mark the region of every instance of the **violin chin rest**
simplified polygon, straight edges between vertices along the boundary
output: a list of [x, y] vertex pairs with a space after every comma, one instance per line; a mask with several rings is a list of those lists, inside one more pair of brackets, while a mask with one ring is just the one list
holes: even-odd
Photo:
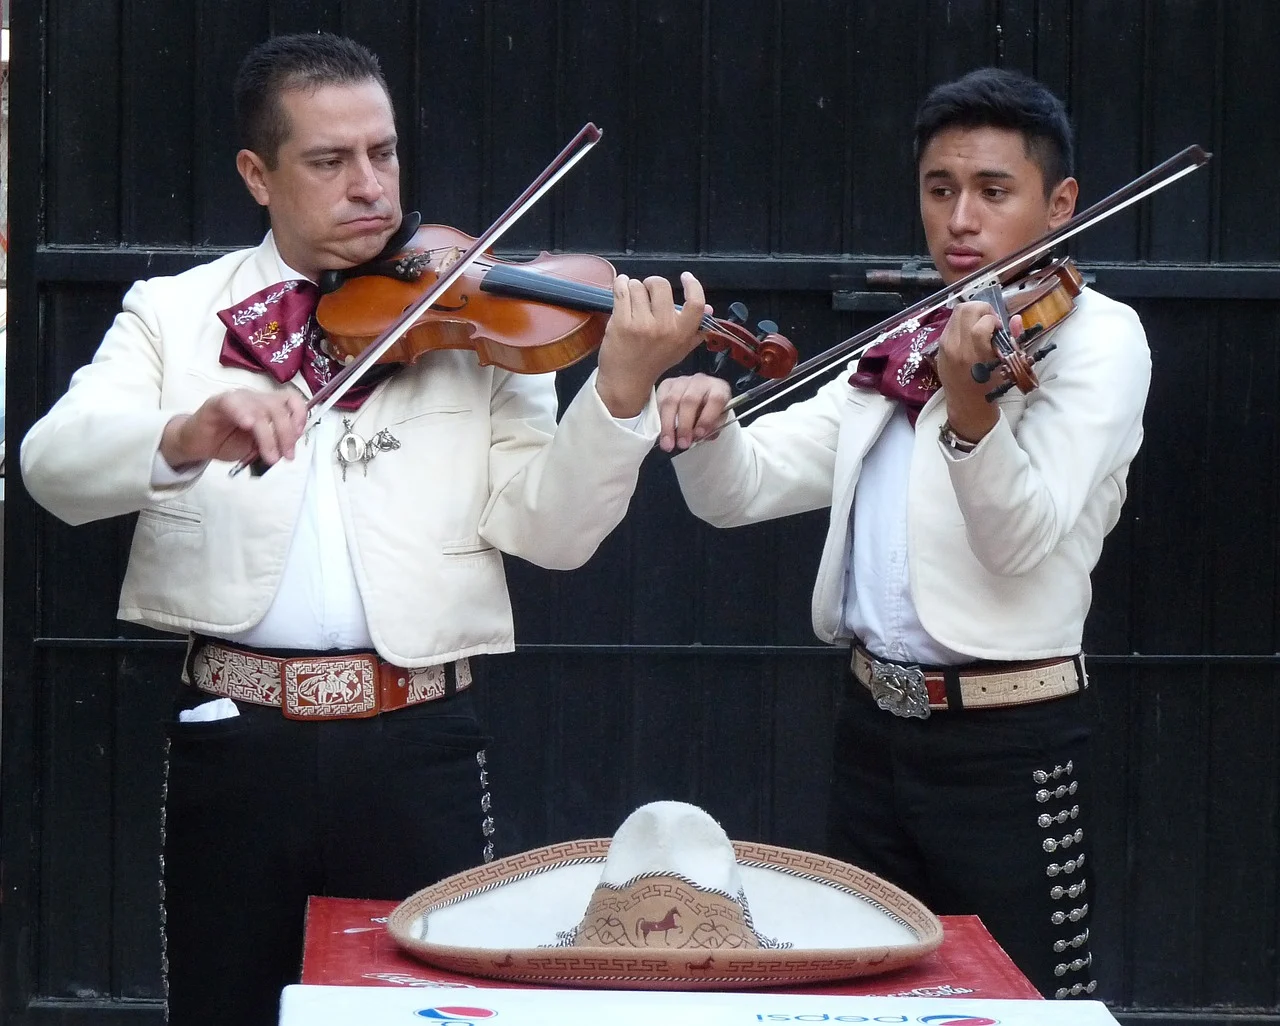
[[322, 272], [317, 283], [322, 295], [326, 295], [336, 291], [350, 278], [362, 276], [370, 266], [389, 259], [402, 251], [407, 244], [416, 234], [421, 224], [421, 212], [413, 211], [404, 215], [399, 226], [379, 253], [373, 258], [363, 264], [345, 269], [331, 269]]
[[404, 214], [400, 225], [388, 240], [384, 248], [373, 260], [379, 260], [388, 259], [401, 251], [414, 236], [420, 227], [422, 218], [420, 212], [412, 211]]

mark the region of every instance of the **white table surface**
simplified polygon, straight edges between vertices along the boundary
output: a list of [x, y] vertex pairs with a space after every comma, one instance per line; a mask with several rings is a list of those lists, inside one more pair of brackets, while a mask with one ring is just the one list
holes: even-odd
[[677, 1023], [699, 1026], [758, 1026], [762, 1023], [815, 1022], [920, 1024], [931, 1026], [1119, 1026], [1102, 1003], [1087, 1001], [1038, 1001], [876, 997], [734, 993], [500, 989], [399, 989], [294, 985], [284, 989], [280, 1026], [452, 1026], [637, 1026]]

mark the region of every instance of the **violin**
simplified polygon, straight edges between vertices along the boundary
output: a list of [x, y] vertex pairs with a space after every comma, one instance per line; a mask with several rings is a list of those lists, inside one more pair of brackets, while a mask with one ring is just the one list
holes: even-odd
[[[609, 261], [590, 254], [542, 254], [526, 263], [500, 260], [487, 251], [471, 263], [376, 362], [410, 364], [428, 352], [445, 349], [472, 349], [482, 365], [494, 365], [516, 373], [536, 374], [562, 370], [599, 347], [614, 300], [611, 285], [616, 273]], [[412, 213], [385, 251], [370, 262], [344, 271], [326, 273], [319, 284], [323, 294], [315, 314], [334, 357], [345, 363], [358, 358], [384, 331], [446, 273], [476, 240], [457, 229], [439, 224], [419, 225], [419, 214]], [[743, 324], [707, 316], [701, 322], [708, 350], [728, 355], [763, 378], [776, 379], [791, 373], [798, 355], [790, 342], [775, 331], [750, 332]]]
[[[1060, 323], [1074, 310], [1076, 299], [1084, 288], [1084, 278], [1070, 257], [1062, 257], [1041, 268], [1034, 270], [999, 290], [994, 304], [1002, 323], [993, 334], [992, 343], [998, 357], [991, 362], [974, 364], [970, 372], [975, 381], [986, 382], [997, 369], [1004, 371], [1006, 381], [986, 395], [990, 402], [1016, 386], [1024, 395], [1040, 385], [1032, 367], [1056, 348], [1056, 343], [1043, 344], [1032, 353], [1030, 348], [1040, 337]], [[1022, 332], [1015, 340], [1007, 328], [1011, 316], [1021, 316]], [[986, 298], [981, 292], [973, 298]]]

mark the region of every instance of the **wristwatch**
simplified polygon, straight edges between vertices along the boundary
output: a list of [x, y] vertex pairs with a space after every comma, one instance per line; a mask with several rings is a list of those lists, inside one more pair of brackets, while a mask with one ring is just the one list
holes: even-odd
[[948, 422], [944, 422], [939, 432], [939, 437], [942, 444], [957, 453], [968, 454], [974, 451], [980, 443], [966, 440], [958, 436]]

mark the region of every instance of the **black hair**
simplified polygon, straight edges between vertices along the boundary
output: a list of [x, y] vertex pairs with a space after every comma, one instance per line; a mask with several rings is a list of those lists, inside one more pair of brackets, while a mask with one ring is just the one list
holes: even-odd
[[304, 33], [273, 37], [253, 48], [242, 61], [234, 82], [234, 105], [236, 125], [242, 146], [261, 157], [269, 169], [275, 169], [280, 145], [287, 139], [291, 127], [280, 96], [289, 89], [313, 89], [322, 85], [376, 81], [391, 98], [377, 57], [362, 45], [344, 37], [326, 33]]
[[1046, 195], [1060, 182], [1073, 174], [1074, 160], [1072, 130], [1063, 104], [1050, 90], [1032, 78], [1012, 70], [989, 67], [973, 71], [959, 79], [934, 87], [918, 109], [914, 129], [914, 154], [917, 166], [928, 143], [940, 132], [953, 127], [966, 128], [991, 127], [1014, 130], [1022, 134], [1027, 156], [1041, 169]]

